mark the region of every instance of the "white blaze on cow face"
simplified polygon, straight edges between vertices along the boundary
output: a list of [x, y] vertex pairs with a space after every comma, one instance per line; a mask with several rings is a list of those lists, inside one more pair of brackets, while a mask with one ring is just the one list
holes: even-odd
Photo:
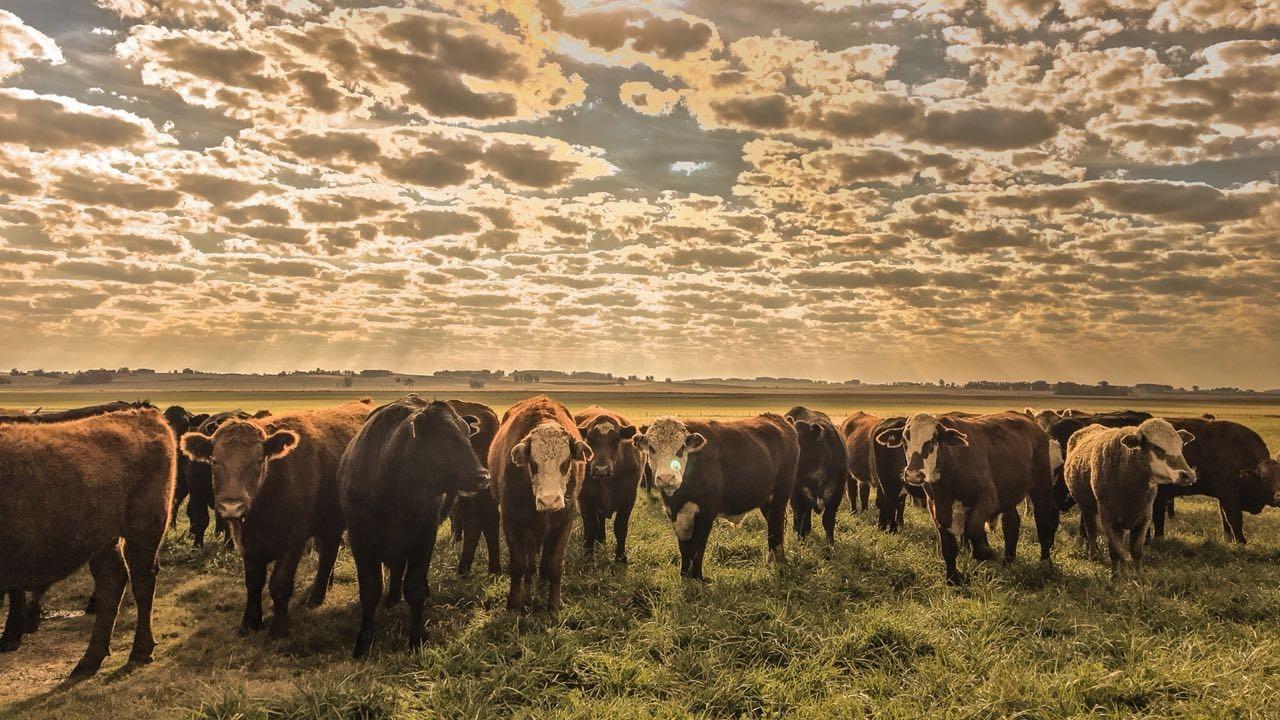
[[907, 460], [907, 465], [903, 472], [903, 481], [918, 485], [927, 482], [937, 482], [937, 468], [938, 448], [937, 437], [938, 423], [937, 419], [925, 413], [917, 413], [908, 418], [903, 431], [904, 450]]
[[1138, 428], [1137, 433], [1125, 437], [1123, 441], [1126, 445], [1138, 451], [1147, 453], [1150, 466], [1151, 478], [1157, 484], [1189, 485], [1195, 482], [1195, 472], [1189, 467], [1182, 453], [1184, 443], [1192, 441], [1195, 437], [1185, 430], [1175, 430], [1169, 422], [1158, 417], [1144, 421]]
[[655, 487], [668, 495], [674, 493], [682, 484], [689, 456], [702, 449], [706, 441], [700, 433], [690, 433], [684, 423], [673, 417], [657, 418], [642, 434], [637, 434], [634, 439], [635, 444], [648, 453], [647, 462], [653, 473]]
[[565, 508], [570, 485], [576, 471], [575, 461], [590, 460], [591, 452], [584, 443], [578, 441], [560, 424], [553, 422], [543, 422], [531, 430], [524, 440], [513, 448], [512, 459], [516, 466], [529, 466], [533, 494], [537, 511], [557, 511]]

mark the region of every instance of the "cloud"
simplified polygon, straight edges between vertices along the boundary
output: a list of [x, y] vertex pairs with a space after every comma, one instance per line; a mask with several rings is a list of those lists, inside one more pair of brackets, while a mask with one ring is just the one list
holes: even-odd
[[17, 16], [11, 12], [0, 9], [0, 80], [22, 71], [25, 61], [36, 60], [58, 65], [65, 61], [57, 45], [51, 38], [27, 25]]
[[172, 138], [157, 131], [151, 121], [128, 112], [85, 104], [66, 97], [39, 94], [28, 90], [13, 88], [0, 88], [0, 143], [8, 143], [39, 151], [70, 149], [80, 150], [151, 145], [171, 142]]

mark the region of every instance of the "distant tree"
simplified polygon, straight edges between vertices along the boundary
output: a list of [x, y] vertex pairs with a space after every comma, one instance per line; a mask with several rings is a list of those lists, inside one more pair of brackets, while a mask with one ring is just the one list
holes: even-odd
[[354, 383], [354, 378], [350, 375], [344, 375], [341, 382], [342, 386], [348, 388], [352, 387]]
[[469, 382], [469, 387], [473, 389], [484, 389], [486, 384], [484, 380], [479, 378], [472, 378]]
[[668, 376], [665, 380], [665, 383], [669, 384], [672, 383], [672, 379], [669, 377]]
[[82, 385], [103, 384], [111, 382], [115, 375], [113, 371], [105, 369], [93, 369], [76, 373], [67, 383], [74, 385]]
[[1200, 390], [1200, 386], [1198, 385], [1193, 385], [1192, 387], [1192, 391], [1195, 392], [1199, 392]]
[[649, 382], [653, 382], [654, 380], [654, 376], [652, 375], [645, 375], [645, 380]]
[[623, 378], [620, 377], [616, 379], [616, 384], [619, 386], [625, 386], [627, 381]]
[[14, 368], [8, 373], [12, 376], [20, 376], [24, 375], [24, 373], [18, 369]]
[[403, 385], [407, 387], [413, 387], [416, 383], [415, 379], [411, 377], [405, 377], [403, 380]]

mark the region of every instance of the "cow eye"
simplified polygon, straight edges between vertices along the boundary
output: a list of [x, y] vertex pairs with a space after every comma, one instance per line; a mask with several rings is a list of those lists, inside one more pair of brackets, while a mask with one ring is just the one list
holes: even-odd
[[560, 470], [562, 472], [566, 472], [568, 469], [570, 464], [568, 459], [561, 464]]

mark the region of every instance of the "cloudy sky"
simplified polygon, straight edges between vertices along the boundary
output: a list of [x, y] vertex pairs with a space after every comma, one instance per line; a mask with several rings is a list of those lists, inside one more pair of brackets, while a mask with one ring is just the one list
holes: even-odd
[[677, 376], [786, 375], [873, 380], [1057, 379], [1280, 387], [1280, 0], [698, 0], [659, 2], [254, 0], [0, 0], [0, 363], [25, 367], [135, 366], [254, 370], [323, 366], [429, 371], [446, 367], [549, 367]]

